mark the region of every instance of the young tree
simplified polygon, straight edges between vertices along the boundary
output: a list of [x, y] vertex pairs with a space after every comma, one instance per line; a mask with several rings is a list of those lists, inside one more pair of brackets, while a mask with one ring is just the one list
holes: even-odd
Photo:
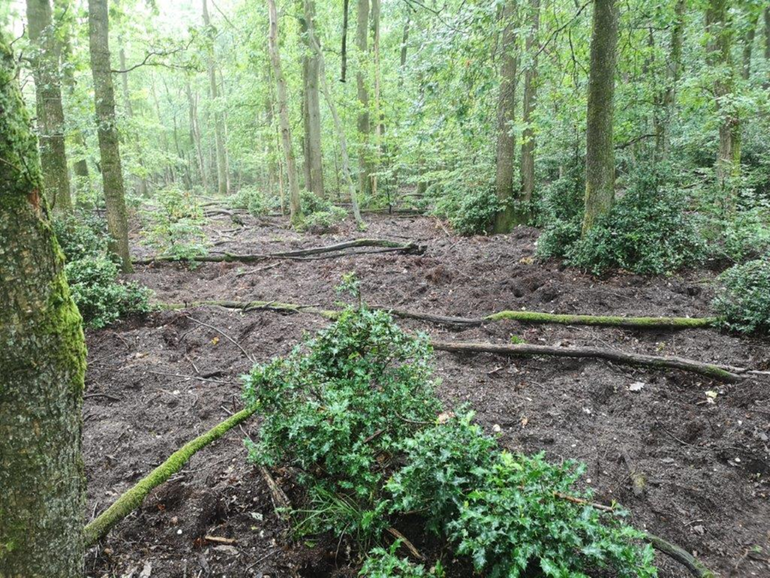
[[[324, 194], [320, 101], [319, 92], [319, 71], [318, 56], [314, 53], [305, 38], [305, 43], [308, 53], [304, 57], [303, 65], [304, 97], [303, 107], [304, 111], [303, 119], [305, 126], [305, 148], [308, 179], [306, 186], [308, 190], [320, 195]], [[303, 26], [305, 30], [312, 25], [315, 18], [315, 2], [311, 1], [303, 2], [304, 11]]]
[[40, 144], [40, 156], [45, 185], [45, 190], [51, 207], [56, 211], [66, 212], [72, 210], [64, 131], [64, 116], [62, 102], [59, 63], [61, 45], [57, 40], [52, 15], [50, 0], [27, 0], [26, 5], [30, 41], [33, 45], [32, 68], [35, 81], [37, 110], [37, 121]]
[[514, 182], [515, 140], [513, 133], [513, 126], [516, 97], [516, 87], [518, 79], [518, 56], [516, 52], [517, 39], [515, 18], [517, 6], [515, 0], [506, 0], [500, 16], [503, 28], [500, 46], [500, 83], [497, 106], [496, 188], [497, 197], [506, 206], [495, 216], [494, 233], [508, 233], [514, 225], [521, 223], [521, 216], [515, 206]]
[[13, 58], [4, 40], [0, 37], [0, 186], [0, 288], [5, 302], [0, 310], [0, 436], [0, 576], [76, 577], [84, 575], [83, 531], [85, 496], [85, 481], [81, 450], [82, 402], [86, 356], [81, 317], [71, 297], [63, 269], [63, 257], [50, 226], [46, 200], [41, 193], [42, 181], [35, 139], [29, 130], [28, 121], [15, 79]]
[[608, 213], [614, 201], [615, 168], [614, 163], [613, 132], [615, 73], [618, 31], [618, 18], [615, 0], [595, 0], [594, 7], [590, 53], [590, 66], [587, 107], [585, 212], [582, 229], [583, 236], [592, 228], [598, 218]]
[[371, 130], [369, 112], [369, 96], [367, 87], [368, 69], [368, 45], [369, 15], [370, 7], [369, 0], [358, 0], [357, 7], [356, 45], [358, 56], [358, 68], [356, 76], [359, 111], [357, 122], [359, 137], [361, 143], [359, 159], [360, 170], [359, 175], [359, 191], [364, 198], [371, 193], [371, 166], [368, 149], [369, 141], [369, 135]]
[[110, 60], [109, 43], [108, 0], [88, 0], [88, 11], [91, 67], [94, 85], [94, 93], [102, 176], [107, 216], [108, 229], [112, 239], [111, 248], [121, 259], [122, 272], [132, 272], [128, 240], [128, 230], [123, 177], [115, 112], [115, 99]]
[[275, 0], [268, 0], [269, 27], [268, 44], [277, 89], [278, 111], [281, 139], [283, 147], [289, 183], [290, 198], [289, 200], [291, 223], [296, 226], [302, 222], [302, 216], [295, 158], [292, 143], [288, 107], [288, 100], [286, 82], [282, 70], [278, 39], [278, 18]]
[[676, 92], [681, 70], [682, 53], [684, 37], [684, 20], [686, 8], [686, 0], [676, 0], [674, 12], [674, 20], [671, 32], [670, 43], [670, 51], [666, 71], [666, 83], [661, 102], [662, 110], [656, 113], [655, 140], [656, 159], [661, 159], [670, 148], [670, 126], [673, 118], [676, 101]]
[[[218, 191], [220, 195], [226, 195], [229, 191], [229, 179], [227, 170], [227, 166], [225, 142], [225, 129], [223, 115], [220, 109], [219, 93], [216, 76], [216, 62], [213, 43], [214, 39], [213, 34], [210, 34], [210, 40], [212, 44], [208, 47], [207, 58], [207, 65], [212, 103], [214, 107], [216, 158], [218, 185]], [[211, 32], [211, 24], [207, 4], [207, 0], [202, 0], [203, 16], [205, 26], [208, 31]]]

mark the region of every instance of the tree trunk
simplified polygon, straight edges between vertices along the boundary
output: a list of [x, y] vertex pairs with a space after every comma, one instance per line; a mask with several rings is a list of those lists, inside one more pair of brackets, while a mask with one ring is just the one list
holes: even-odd
[[349, 18], [349, 0], [343, 0], [343, 20], [341, 44], [341, 59], [340, 82], [346, 82], [347, 70], [347, 37]]
[[[220, 106], [216, 74], [216, 64], [213, 44], [214, 40], [213, 35], [209, 35], [211, 44], [208, 49], [207, 62], [207, 69], [209, 78], [211, 98], [214, 109], [214, 119], [218, 192], [221, 195], [227, 195], [229, 191], [224, 131], [225, 132], [222, 112], [220, 110]], [[205, 27], [210, 31], [211, 27], [207, 4], [207, 0], [202, 0], [203, 19]]]
[[[530, 58], [525, 73], [522, 118], [524, 128], [522, 138], [520, 166], [521, 178], [521, 200], [530, 204], [534, 192], [535, 174], [535, 135], [532, 126], [532, 116], [535, 108], [538, 78], [538, 59], [539, 43], [538, 39], [540, 16], [540, 0], [530, 0], [530, 27], [526, 41], [526, 51]], [[529, 218], [529, 209], [526, 214]]]
[[370, 130], [369, 105], [369, 98], [367, 86], [368, 74], [368, 45], [369, 13], [370, 7], [369, 0], [357, 0], [357, 21], [356, 44], [358, 55], [358, 68], [356, 76], [359, 111], [357, 121], [357, 127], [360, 141], [359, 156], [359, 190], [363, 199], [371, 194], [371, 170], [368, 147]]
[[196, 99], [193, 94], [192, 89], [188, 81], [185, 86], [188, 103], [188, 110], [190, 133], [191, 141], [195, 150], [198, 169], [202, 187], [204, 191], [208, 191], [208, 183], [205, 168], [202, 146]]
[[15, 65], [11, 52], [0, 37], [0, 100], [3, 104], [0, 125], [0, 188], [0, 291], [5, 299], [0, 314], [0, 371], [4, 376], [0, 389], [0, 568], [0, 576], [76, 577], [84, 575], [83, 529], [85, 498], [85, 479], [81, 451], [82, 402], [86, 357], [81, 317], [70, 295], [63, 269], [63, 257], [48, 221], [47, 203], [40, 193], [42, 183], [35, 140], [28, 128], [28, 121], [14, 76]]
[[714, 91], [718, 115], [721, 120], [719, 128], [719, 148], [715, 167], [717, 181], [723, 189], [726, 196], [724, 204], [725, 212], [731, 212], [734, 202], [736, 180], [740, 175], [741, 146], [740, 137], [740, 121], [735, 105], [729, 102], [734, 91], [734, 74], [731, 50], [733, 32], [729, 18], [728, 0], [710, 0], [706, 14], [706, 27], [709, 37], [707, 64], [718, 71], [719, 77], [714, 84]]
[[72, 208], [65, 142], [64, 122], [59, 71], [59, 44], [53, 24], [50, 0], [26, 0], [30, 42], [33, 46], [32, 59], [32, 68], [35, 81], [37, 110], [37, 121], [40, 149], [40, 158], [44, 180], [44, 191], [52, 208], [58, 212], [69, 212]]
[[[340, 147], [342, 159], [343, 171], [345, 180], [348, 187], [353, 212], [355, 220], [359, 229], [365, 229], [365, 224], [361, 216], [356, 194], [355, 188], [347, 147], [347, 140], [333, 99], [327, 85], [325, 67], [325, 60], [320, 46], [314, 32], [314, 22], [311, 20], [308, 27], [308, 38], [310, 46], [318, 60], [319, 70], [320, 87], [328, 106], [332, 116]], [[313, 0], [303, 0], [306, 2]]]
[[586, 180], [585, 211], [582, 232], [584, 237], [599, 218], [609, 212], [614, 201], [615, 168], [614, 163], [613, 131], [615, 71], [618, 33], [618, 16], [615, 0], [595, 0], [593, 16], [587, 110]]
[[[308, 52], [303, 61], [304, 93], [305, 147], [308, 181], [306, 185], [307, 189], [320, 196], [324, 196], [322, 142], [319, 85], [319, 71], [318, 58], [305, 39]], [[315, 1], [303, 2], [304, 17], [302, 21], [303, 32], [315, 21]]]
[[686, 11], [686, 0], [677, 0], [675, 7], [675, 17], [671, 34], [669, 59], [667, 64], [666, 77], [666, 86], [664, 90], [662, 99], [663, 117], [657, 124], [655, 132], [656, 144], [656, 159], [663, 158], [670, 148], [670, 126], [675, 113], [677, 84], [680, 76], [684, 35], [684, 19]]
[[500, 82], [497, 106], [496, 189], [497, 196], [504, 207], [496, 216], [494, 226], [494, 233], [507, 233], [517, 224], [521, 223], [521, 211], [515, 207], [514, 182], [515, 138], [512, 133], [516, 98], [516, 88], [518, 77], [518, 59], [516, 51], [517, 37], [515, 29], [516, 0], [506, 0], [500, 16], [503, 28], [500, 49]]
[[122, 272], [132, 272], [128, 241], [128, 230], [123, 178], [115, 113], [115, 101], [110, 62], [107, 0], [88, 0], [89, 16], [90, 56], [94, 87], [94, 93], [102, 176], [107, 216], [108, 229], [112, 239], [111, 250], [121, 258]]
[[[381, 161], [383, 125], [381, 107], [381, 74], [380, 51], [380, 21], [381, 9], [380, 0], [371, 0], [371, 13], [372, 47], [374, 71], [374, 134], [375, 140], [374, 145], [373, 164], [374, 172], [379, 171]], [[371, 176], [371, 195], [376, 198], [378, 191], [378, 176], [375, 174]]]
[[296, 226], [302, 222], [302, 216], [295, 158], [292, 143], [288, 110], [288, 100], [286, 82], [282, 71], [278, 40], [278, 19], [275, 0], [268, 0], [269, 22], [269, 50], [277, 88], [278, 111], [281, 139], [283, 147], [289, 185], [290, 199], [289, 197], [291, 223]]

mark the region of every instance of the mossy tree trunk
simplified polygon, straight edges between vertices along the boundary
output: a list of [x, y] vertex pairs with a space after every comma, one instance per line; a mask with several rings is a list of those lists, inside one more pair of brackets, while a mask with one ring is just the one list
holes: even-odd
[[42, 182], [37, 149], [14, 76], [13, 57], [0, 36], [0, 159], [0, 258], [0, 288], [4, 301], [0, 314], [0, 452], [0, 577], [74, 577], [84, 575], [83, 525], [85, 480], [81, 452], [81, 412], [86, 356], [81, 316], [72, 300], [63, 271], [63, 257], [49, 223], [47, 204], [41, 192]]
[[60, 47], [53, 24], [52, 11], [50, 0], [26, 0], [29, 35], [32, 46], [32, 69], [35, 82], [40, 155], [46, 193], [50, 206], [57, 212], [71, 212], [72, 205], [65, 144], [64, 123], [59, 66]]
[[514, 225], [522, 223], [521, 211], [514, 205], [518, 198], [514, 191], [515, 138], [513, 134], [513, 127], [516, 97], [516, 87], [518, 79], [518, 58], [516, 52], [517, 35], [515, 29], [516, 0], [506, 0], [500, 16], [503, 28], [500, 46], [500, 83], [497, 106], [496, 183], [496, 193], [498, 198], [504, 205], [504, 209], [497, 214], [494, 225], [494, 233], [508, 233]]
[[[215, 140], [217, 175], [218, 183], [218, 193], [225, 196], [229, 191], [226, 153], [225, 142], [225, 131], [223, 114], [219, 109], [219, 93], [216, 76], [216, 63], [213, 44], [214, 40], [213, 35], [210, 35], [211, 46], [208, 47], [207, 60], [207, 70], [209, 78], [210, 90], [212, 101], [214, 108], [214, 118]], [[206, 27], [207, 31], [211, 31], [210, 17], [208, 12], [207, 1], [203, 0], [202, 4], [204, 24]]]
[[278, 39], [278, 18], [275, 0], [268, 0], [269, 23], [268, 46], [277, 89], [278, 113], [281, 139], [286, 163], [290, 194], [289, 198], [291, 221], [294, 226], [299, 225], [302, 220], [302, 216], [295, 157], [292, 143], [288, 105], [288, 99], [286, 83], [282, 69]]
[[595, 0], [594, 5], [590, 54], [590, 66], [587, 107], [587, 123], [585, 212], [582, 229], [584, 237], [593, 226], [598, 218], [608, 213], [613, 205], [615, 193], [614, 189], [615, 175], [613, 140], [613, 131], [615, 72], [617, 54], [618, 22], [617, 8], [614, 0]]
[[115, 112], [115, 99], [110, 60], [109, 41], [108, 0], [88, 0], [88, 11], [91, 66], [94, 84], [94, 93], [102, 177], [107, 215], [108, 230], [112, 239], [111, 248], [121, 259], [122, 272], [132, 272], [128, 240], [128, 230], [123, 177]]
[[532, 119], [536, 101], [538, 77], [538, 59], [539, 45], [538, 38], [540, 18], [540, 0], [530, 0], [529, 7], [530, 25], [526, 41], [526, 50], [528, 59], [525, 73], [524, 86], [522, 120], [525, 127], [522, 136], [520, 167], [521, 177], [521, 200], [526, 203], [530, 202], [534, 193], [535, 173], [535, 134], [532, 124]]

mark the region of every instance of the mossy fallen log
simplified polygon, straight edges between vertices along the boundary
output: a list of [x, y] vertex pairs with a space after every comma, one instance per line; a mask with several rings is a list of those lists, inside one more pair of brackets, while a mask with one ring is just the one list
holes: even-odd
[[[559, 347], [531, 344], [498, 344], [482, 342], [455, 342], [431, 341], [433, 349], [458, 353], [489, 353], [508, 356], [550, 356], [580, 358], [596, 358], [628, 365], [644, 366], [656, 368], [670, 368], [695, 373], [726, 382], [737, 382], [743, 379], [740, 374], [732, 372], [735, 368], [699, 362], [691, 359], [672, 356], [660, 356], [625, 352], [617, 350], [588, 347]], [[738, 368], [742, 372], [746, 371]]]
[[[201, 255], [190, 260], [194, 262], [237, 262], [250, 263], [273, 259], [287, 259], [302, 260], [351, 256], [362, 254], [394, 252], [405, 254], [421, 254], [425, 248], [414, 242], [401, 242], [384, 239], [355, 239], [328, 246], [261, 254], [239, 254], [229, 253]], [[169, 256], [160, 255], [151, 257], [131, 259], [133, 264], [150, 264], [160, 262], [168, 262], [179, 261], [179, 259]], [[348, 249], [376, 248], [376, 251], [360, 252], [349, 252]]]
[[255, 413], [256, 405], [242, 410], [186, 444], [176, 451], [165, 461], [116, 500], [111, 506], [85, 527], [84, 532], [84, 540], [87, 547], [92, 545], [109, 532], [111, 528], [139, 507], [150, 492], [180, 470], [190, 459], [197, 452], [221, 437], [230, 430], [241, 423]]
[[698, 578], [717, 578], [717, 575], [710, 570], [699, 560], [682, 548], [663, 539], [653, 534], [646, 534], [645, 539], [657, 550], [665, 554], [686, 567], [691, 574]]

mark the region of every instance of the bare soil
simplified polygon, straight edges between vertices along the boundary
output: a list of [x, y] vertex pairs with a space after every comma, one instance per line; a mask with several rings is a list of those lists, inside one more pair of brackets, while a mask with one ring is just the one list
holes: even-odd
[[[464, 356], [437, 351], [434, 365], [442, 383], [439, 393], [448, 406], [469, 403], [486, 430], [500, 430], [502, 444], [517, 451], [546, 453], [550, 460], [576, 459], [588, 465], [584, 482], [594, 488], [596, 501], [622, 503], [631, 513], [631, 523], [687, 548], [724, 577], [770, 577], [770, 381], [754, 378], [728, 385], [683, 372], [639, 369], [598, 361], [544, 358], [510, 360], [491, 355]], [[336, 235], [298, 234], [281, 219], [245, 219], [246, 227], [238, 227], [225, 216], [213, 219], [207, 229], [216, 251], [261, 253], [324, 245], [361, 236], [418, 241], [426, 246], [424, 255], [370, 254], [321, 260], [205, 264], [194, 269], [169, 263], [138, 267], [133, 279], [154, 289], [158, 302], [188, 302], [213, 299], [271, 300], [333, 307], [338, 298], [333, 288], [345, 272], [356, 271], [368, 303], [450, 315], [477, 316], [508, 308], [567, 313], [695, 316], [709, 315], [715, 271], [697, 270], [675, 276], [649, 279], [622, 273], [600, 280], [554, 263], [534, 260], [537, 230], [521, 227], [509, 236], [463, 238], [450, 235], [435, 219], [372, 216], [365, 236], [346, 223]], [[304, 335], [325, 326], [325, 320], [308, 314], [287, 315], [269, 311], [238, 312], [211, 306], [155, 313], [88, 334], [89, 365], [84, 413], [84, 448], [88, 481], [88, 516], [93, 517], [181, 445], [241, 408], [241, 376], [251, 368], [252, 362], [229, 339], [189, 318], [213, 325], [237, 341], [257, 362], [287, 353]], [[119, 524], [88, 556], [88, 576], [216, 577], [290, 577], [355, 576], [358, 560], [346, 543], [326, 537], [294, 542], [285, 523], [275, 514], [269, 491], [258, 471], [247, 463], [242, 439], [256, 434], [256, 419], [196, 454], [187, 467], [150, 495], [141, 509]], [[711, 330], [645, 331], [569, 326], [525, 325], [510, 321], [457, 331], [408, 320], [401, 326], [445, 339], [507, 342], [513, 334], [532, 343], [605, 346], [630, 351], [674, 355], [758, 369], [770, 369], [770, 342]], [[442, 552], [421, 534], [419, 524], [407, 520], [400, 530], [419, 548], [435, 558]], [[658, 555], [662, 577], [686, 576], [684, 568]], [[453, 560], [445, 551], [443, 560], [453, 576], [470, 576], [467, 563]], [[647, 478], [643, 493], [633, 493], [631, 471]], [[290, 481], [277, 474], [277, 481], [291, 494]], [[148, 251], [137, 242], [134, 254], [145, 255]]]

